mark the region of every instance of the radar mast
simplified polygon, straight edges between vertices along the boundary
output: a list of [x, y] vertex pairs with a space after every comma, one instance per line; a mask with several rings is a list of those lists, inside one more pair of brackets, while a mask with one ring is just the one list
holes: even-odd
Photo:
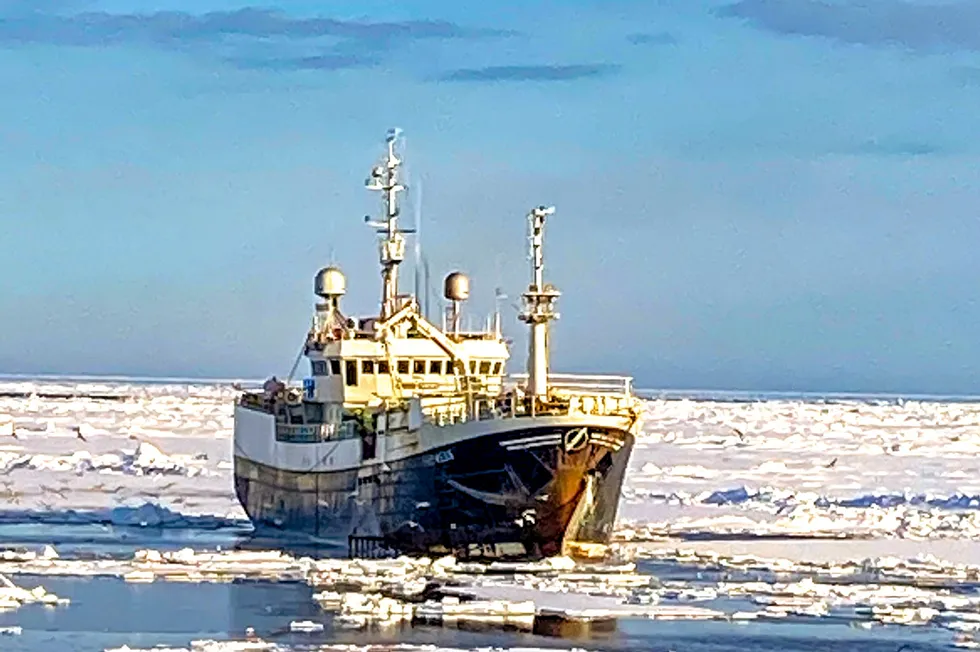
[[554, 207], [539, 206], [531, 211], [528, 215], [530, 252], [532, 279], [527, 291], [522, 296], [524, 305], [518, 319], [530, 325], [527, 393], [544, 398], [548, 390], [549, 343], [548, 332], [548, 324], [559, 316], [555, 309], [555, 304], [560, 294], [552, 285], [544, 283], [543, 268], [543, 231], [546, 217], [554, 213]]
[[412, 232], [399, 229], [397, 223], [399, 212], [397, 201], [397, 193], [406, 189], [400, 182], [398, 173], [401, 162], [396, 153], [396, 142], [402, 131], [396, 128], [388, 131], [386, 139], [387, 149], [385, 157], [372, 170], [365, 184], [368, 190], [380, 191], [382, 195], [383, 212], [382, 221], [371, 221], [369, 216], [365, 217], [366, 224], [375, 228], [380, 236], [379, 249], [379, 258], [382, 270], [382, 295], [380, 317], [382, 321], [393, 315], [400, 308], [397, 304], [398, 290], [398, 266], [405, 258], [405, 241], [404, 234]]

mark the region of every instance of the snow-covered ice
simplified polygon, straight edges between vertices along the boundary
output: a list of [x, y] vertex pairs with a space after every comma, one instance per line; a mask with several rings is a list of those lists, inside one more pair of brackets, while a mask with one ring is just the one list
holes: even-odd
[[[762, 401], [647, 400], [644, 425], [627, 478], [621, 510], [621, 533], [630, 540], [710, 533], [750, 535], [777, 534], [919, 539], [980, 537], [980, 403], [885, 400], [810, 400], [798, 398]], [[22, 519], [30, 513], [43, 520], [137, 523], [182, 526], [184, 516], [215, 516], [217, 525], [241, 524], [244, 515], [232, 492], [232, 403], [239, 390], [230, 383], [143, 383], [119, 381], [0, 380], [0, 496], [9, 507], [0, 510], [0, 521]]]
[[885, 401], [784, 399], [752, 402], [657, 400], [647, 401], [644, 426], [627, 480], [621, 512], [624, 533], [633, 539], [697, 533], [817, 535], [923, 539], [934, 538], [976, 539], [980, 534], [980, 404], [893, 400]]
[[[615, 550], [622, 556], [691, 569], [699, 579], [662, 581], [626, 563], [601, 569], [558, 560], [490, 569], [449, 559], [364, 561], [298, 559], [279, 553], [141, 551], [131, 559], [64, 560], [53, 550], [0, 553], [0, 571], [7, 574], [112, 575], [131, 581], [227, 581], [242, 578], [306, 581], [315, 587], [317, 603], [349, 627], [385, 626], [408, 621], [524, 623], [531, 613], [583, 618], [607, 616], [731, 620], [843, 617], [866, 624], [927, 625], [973, 635], [980, 624], [980, 442], [980, 403], [915, 400], [815, 400], [796, 397], [757, 401], [647, 400], [645, 420], [625, 484]], [[15, 523], [99, 524], [162, 528], [248, 528], [232, 490], [232, 403], [239, 390], [227, 383], [0, 380], [0, 525]], [[202, 640], [193, 650], [279, 649], [226, 647], [231, 644]], [[431, 582], [455, 585], [454, 591], [428, 596]], [[298, 629], [317, 627], [297, 620]]]
[[[232, 405], [238, 390], [229, 384], [149, 384], [110, 382], [0, 381], [0, 498], [7, 508], [0, 508], [0, 521], [22, 519], [27, 513], [38, 513], [34, 520], [72, 522], [87, 519], [100, 523], [120, 517], [123, 523], [144, 521], [131, 511], [149, 503], [166, 507], [150, 522], [179, 525], [181, 519], [174, 515], [195, 516], [208, 515], [237, 521], [245, 517], [231, 490], [231, 455]], [[124, 512], [111, 512], [121, 506]]]
[[[171, 647], [133, 648], [126, 646], [115, 648], [109, 648], [104, 652], [286, 652], [295, 648], [283, 646], [268, 642], [224, 641], [203, 640], [195, 641], [188, 647], [175, 648]], [[327, 644], [317, 645], [315, 649], [321, 652], [509, 652], [503, 648], [494, 648], [490, 651], [486, 648], [456, 648], [433, 645], [400, 644], [371, 644], [367, 645], [345, 644]], [[522, 647], [511, 652], [549, 652], [548, 648]], [[570, 652], [586, 652], [580, 648], [576, 648]]]
[[60, 606], [67, 605], [69, 601], [46, 591], [42, 585], [30, 590], [19, 587], [4, 575], [0, 575], [0, 610], [16, 609], [25, 604], [40, 604], [50, 606]]

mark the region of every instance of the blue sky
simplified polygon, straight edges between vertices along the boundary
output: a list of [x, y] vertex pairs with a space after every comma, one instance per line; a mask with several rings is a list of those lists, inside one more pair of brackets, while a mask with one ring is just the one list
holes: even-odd
[[[534, 204], [556, 204], [546, 252], [551, 278], [564, 292], [554, 338], [556, 367], [635, 374], [646, 387], [980, 393], [980, 289], [980, 2], [873, 0], [571, 0], [536, 2], [296, 2], [262, 5], [234, 1], [0, 0], [0, 274], [0, 372], [258, 376], [289, 369], [310, 320], [312, 275], [323, 263], [339, 262], [348, 274], [348, 311], [371, 313], [379, 295], [374, 236], [360, 220], [378, 204], [361, 186], [390, 125], [404, 128], [411, 176], [422, 180], [425, 244], [435, 279], [458, 267], [473, 276], [472, 314], [489, 312], [495, 285], [516, 297], [527, 280], [523, 215]], [[512, 369], [523, 366], [523, 334], [512, 310], [504, 318], [515, 343]]]

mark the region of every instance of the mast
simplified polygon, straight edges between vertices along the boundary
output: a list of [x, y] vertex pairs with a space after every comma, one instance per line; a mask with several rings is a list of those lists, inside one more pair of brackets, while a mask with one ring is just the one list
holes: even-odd
[[402, 164], [395, 151], [395, 144], [401, 132], [399, 129], [390, 129], [386, 136], [387, 150], [385, 158], [372, 169], [371, 175], [365, 183], [367, 189], [382, 192], [383, 216], [381, 221], [372, 222], [369, 217], [364, 218], [368, 225], [374, 227], [381, 236], [379, 244], [379, 258], [382, 271], [382, 292], [380, 316], [381, 320], [387, 319], [398, 310], [397, 300], [398, 292], [398, 266], [405, 258], [405, 239], [403, 234], [411, 232], [398, 229], [397, 220], [399, 213], [397, 202], [397, 193], [406, 189], [399, 181], [398, 168]]
[[501, 314], [501, 308], [502, 302], [508, 297], [499, 286], [495, 290], [495, 310], [493, 316], [492, 331], [498, 340], [502, 337]]
[[422, 309], [422, 316], [428, 319], [428, 267], [427, 262], [423, 263], [423, 256], [421, 236], [422, 232], [422, 186], [421, 179], [416, 177], [411, 187], [410, 194], [413, 200], [415, 217], [414, 268], [414, 294]]
[[547, 396], [548, 386], [549, 345], [548, 336], [549, 322], [559, 317], [554, 305], [560, 294], [552, 285], [544, 283], [543, 242], [543, 231], [546, 217], [554, 213], [554, 207], [539, 206], [528, 214], [531, 267], [532, 277], [527, 291], [522, 295], [524, 306], [519, 318], [530, 326], [527, 393], [542, 397]]

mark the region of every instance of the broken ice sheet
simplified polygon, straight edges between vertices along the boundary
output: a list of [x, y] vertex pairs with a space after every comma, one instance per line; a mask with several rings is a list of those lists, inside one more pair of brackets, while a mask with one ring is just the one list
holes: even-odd
[[[624, 490], [619, 533], [626, 541], [672, 536], [824, 536], [872, 545], [970, 543], [980, 539], [980, 405], [921, 401], [817, 401], [783, 399], [745, 403], [651, 400]], [[197, 550], [167, 560], [148, 551], [139, 559], [87, 562], [39, 557], [18, 567], [46, 573], [110, 574], [134, 581], [226, 581], [234, 577], [308, 578], [328, 609], [341, 613], [346, 600], [355, 627], [355, 605], [392, 622], [418, 613], [417, 605], [388, 595], [394, 577], [402, 596], [422, 592], [431, 575], [451, 578], [472, 591], [474, 618], [503, 609], [519, 619], [533, 602], [535, 613], [563, 607], [560, 596], [569, 595], [585, 603], [658, 617], [686, 611], [689, 617], [722, 615], [731, 619], [778, 618], [791, 614], [817, 620], [846, 608], [876, 623], [923, 624], [966, 632], [973, 625], [965, 615], [973, 603], [954, 600], [955, 586], [969, 580], [970, 568], [870, 564], [877, 583], [855, 580], [868, 548], [848, 548], [832, 562], [810, 559], [826, 552], [810, 543], [793, 545], [787, 557], [761, 555], [743, 563], [737, 555], [659, 557], [661, 561], [692, 564], [699, 573], [720, 563], [733, 572], [811, 573], [809, 586], [801, 577], [782, 576], [757, 584], [720, 578], [656, 584], [641, 572], [608, 573], [599, 579], [580, 569], [515, 570], [510, 578], [489, 580], [459, 564], [433, 562], [429, 568], [332, 566], [292, 559], [206, 558]], [[237, 390], [226, 384], [6, 383], [26, 397], [0, 399], [0, 522], [95, 523], [164, 528], [241, 527], [243, 515], [231, 489], [231, 408]], [[853, 590], [832, 590], [820, 575], [845, 573]], [[917, 548], [893, 548], [901, 560], [916, 556]], [[924, 547], [917, 550], [940, 550], [969, 561], [969, 553]], [[441, 598], [432, 602], [430, 612], [447, 613]], [[739, 597], [738, 609], [723, 606], [728, 597]], [[43, 398], [40, 393], [65, 392], [66, 398]], [[931, 580], [953, 585], [916, 586]]]
[[49, 606], [64, 606], [69, 604], [69, 600], [47, 592], [42, 585], [29, 590], [19, 587], [4, 575], [0, 575], [0, 610], [12, 610], [27, 604], [39, 604]]
[[[737, 402], [658, 399], [646, 401], [645, 422], [627, 478], [620, 513], [623, 533], [651, 537], [689, 533], [722, 533], [977, 539], [980, 531], [980, 406], [973, 403], [914, 401], [850, 400], [824, 401], [795, 399]], [[67, 509], [94, 511], [119, 505], [160, 504], [173, 513], [240, 519], [245, 517], [232, 492], [230, 444], [233, 402], [238, 392], [231, 384], [83, 382], [67, 381], [11, 381], [0, 384], [2, 392], [20, 396], [0, 398], [0, 449], [0, 494], [14, 510], [41, 510], [50, 518]], [[162, 526], [180, 519], [163, 519]]]

